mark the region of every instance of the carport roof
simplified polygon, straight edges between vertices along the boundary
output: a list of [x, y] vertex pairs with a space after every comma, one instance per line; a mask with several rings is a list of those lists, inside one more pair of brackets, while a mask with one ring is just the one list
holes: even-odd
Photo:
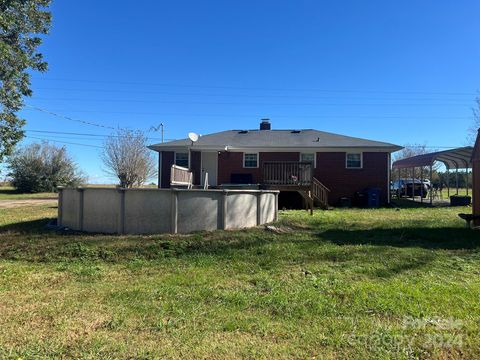
[[463, 147], [459, 148], [419, 155], [397, 161], [393, 163], [393, 168], [397, 169], [430, 166], [436, 161], [442, 162], [448, 169], [457, 168], [461, 169], [465, 168], [469, 168], [473, 165], [471, 161], [473, 152], [473, 147]]

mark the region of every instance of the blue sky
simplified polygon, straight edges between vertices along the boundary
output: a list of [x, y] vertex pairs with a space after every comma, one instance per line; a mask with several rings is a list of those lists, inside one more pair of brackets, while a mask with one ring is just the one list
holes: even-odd
[[[345, 1], [292, 0], [194, 1], [57, 1], [52, 4], [53, 26], [41, 49], [49, 63], [49, 72], [33, 76], [33, 97], [25, 101], [30, 106], [21, 113], [27, 120], [27, 137], [24, 143], [46, 139], [75, 144], [65, 144], [92, 182], [102, 183], [114, 181], [104, 174], [98, 155], [105, 135], [117, 127], [147, 130], [163, 121], [168, 139], [184, 138], [189, 130], [204, 134], [231, 128], [257, 128], [260, 118], [270, 117], [274, 128], [311, 128], [399, 144], [426, 143], [431, 147], [461, 146], [465, 144], [466, 132], [472, 121], [471, 109], [480, 86], [480, 42], [479, 1]], [[159, 133], [150, 132], [151, 143], [158, 142]], [[66, 119], [72, 118], [105, 126], [94, 126]], [[31, 107], [50, 111], [65, 117], [54, 116]], [[69, 132], [89, 135], [56, 134], [52, 132]]]

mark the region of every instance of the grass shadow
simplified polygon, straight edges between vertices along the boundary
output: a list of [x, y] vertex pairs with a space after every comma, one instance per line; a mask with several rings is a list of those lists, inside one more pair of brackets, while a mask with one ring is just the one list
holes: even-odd
[[46, 225], [53, 219], [51, 218], [43, 218], [39, 219], [14, 223], [9, 224], [0, 226], [0, 233], [17, 233], [24, 234], [28, 233], [33, 234], [43, 234], [51, 232], [51, 230], [46, 229]]
[[0, 187], [0, 195], [5, 195], [18, 194], [22, 193], [17, 190], [13, 188], [4, 188]]
[[395, 199], [391, 201], [391, 207], [395, 207], [407, 209], [416, 208], [446, 208], [450, 207], [450, 202], [447, 200], [434, 200], [432, 204], [430, 204], [430, 200], [428, 198], [421, 202], [417, 196], [416, 201], [409, 199], [405, 198], [399, 199]]
[[473, 231], [465, 228], [447, 227], [434, 228], [426, 227], [405, 227], [403, 228], [379, 229], [328, 230], [317, 234], [318, 237], [338, 245], [367, 245], [397, 247], [403, 248], [410, 247], [417, 247], [427, 249], [444, 249], [449, 250], [472, 249], [480, 248], [480, 238], [478, 232]]

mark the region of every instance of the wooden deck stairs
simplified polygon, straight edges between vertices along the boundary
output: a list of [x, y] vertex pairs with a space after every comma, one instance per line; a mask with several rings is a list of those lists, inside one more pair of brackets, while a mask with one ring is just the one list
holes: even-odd
[[306, 204], [306, 209], [312, 214], [315, 207], [316, 206], [322, 209], [326, 210], [329, 208], [328, 199], [328, 194], [330, 190], [316, 178], [312, 178], [312, 185], [311, 189], [307, 190], [298, 190], [304, 199]]
[[315, 206], [325, 209], [329, 209], [328, 198], [330, 190], [317, 179], [313, 175], [313, 164], [309, 162], [297, 162], [291, 161], [289, 162], [265, 162], [263, 168], [263, 185], [269, 189], [273, 189], [283, 191], [297, 191], [304, 198], [307, 210], [312, 214]]

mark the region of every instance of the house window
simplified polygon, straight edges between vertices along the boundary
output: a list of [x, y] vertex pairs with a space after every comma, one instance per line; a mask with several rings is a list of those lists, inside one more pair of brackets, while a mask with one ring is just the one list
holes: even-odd
[[346, 168], [357, 169], [362, 168], [363, 164], [362, 163], [362, 153], [347, 153], [346, 156]]
[[244, 153], [244, 168], [257, 168], [258, 166], [258, 153]]
[[189, 155], [188, 153], [176, 152], [175, 155], [175, 164], [182, 167], [189, 168]]
[[303, 162], [310, 162], [314, 165], [312, 166], [315, 167], [315, 154], [313, 153], [301, 153], [300, 156], [300, 161]]

